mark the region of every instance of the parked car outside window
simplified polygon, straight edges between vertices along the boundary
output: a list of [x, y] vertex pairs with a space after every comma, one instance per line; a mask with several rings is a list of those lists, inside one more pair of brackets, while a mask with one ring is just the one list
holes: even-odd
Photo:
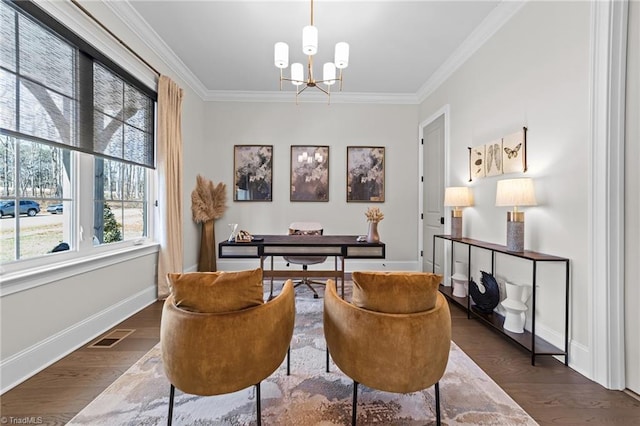
[[47, 207], [47, 212], [51, 213], [52, 214], [58, 214], [58, 213], [62, 214], [63, 212], [63, 203], [56, 203], [58, 204], [53, 204]]
[[[19, 214], [25, 214], [29, 216], [34, 216], [40, 212], [40, 206], [37, 202], [30, 200], [20, 200], [19, 205]], [[15, 216], [15, 201], [5, 201], [0, 203], [0, 217], [5, 216]]]

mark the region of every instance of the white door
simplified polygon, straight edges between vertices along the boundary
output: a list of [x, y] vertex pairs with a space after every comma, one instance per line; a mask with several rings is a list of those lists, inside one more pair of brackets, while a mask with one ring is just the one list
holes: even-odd
[[444, 183], [444, 147], [445, 129], [444, 114], [424, 126], [422, 134], [423, 154], [423, 201], [422, 205], [423, 225], [423, 246], [422, 271], [429, 272], [443, 273], [442, 264], [443, 252], [442, 248], [443, 240], [439, 239], [436, 242], [436, 254], [435, 259], [433, 263], [433, 235], [444, 234], [444, 207], [443, 203]]

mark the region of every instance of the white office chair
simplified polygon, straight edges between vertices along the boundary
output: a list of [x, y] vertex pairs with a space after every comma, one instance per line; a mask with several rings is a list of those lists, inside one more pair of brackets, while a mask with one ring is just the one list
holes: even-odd
[[[317, 222], [294, 222], [289, 225], [289, 235], [323, 235], [323, 229], [321, 224]], [[303, 271], [307, 271], [309, 265], [322, 263], [326, 261], [327, 256], [283, 256], [289, 267], [290, 263], [302, 265]], [[311, 284], [325, 285], [325, 283], [311, 280], [307, 277], [303, 277], [302, 280], [295, 283], [294, 288], [304, 284], [311, 289], [315, 299], [319, 297], [316, 291]]]

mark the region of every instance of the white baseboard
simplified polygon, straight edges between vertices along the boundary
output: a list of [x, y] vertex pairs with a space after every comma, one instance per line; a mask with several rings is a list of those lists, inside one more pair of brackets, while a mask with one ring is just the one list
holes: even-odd
[[[557, 331], [547, 327], [539, 322], [536, 322], [536, 335], [541, 338], [560, 349], [564, 348], [564, 336]], [[527, 329], [531, 330], [530, 326], [531, 326], [529, 317], [527, 319]]]
[[569, 353], [569, 367], [589, 379], [594, 381], [591, 365], [592, 356], [587, 347], [579, 343], [570, 341], [569, 346], [570, 346]]
[[[588, 348], [581, 344], [574, 341], [569, 340], [568, 346], [569, 358], [569, 367], [586, 377], [592, 380], [592, 372], [590, 366], [591, 355], [589, 353]], [[557, 347], [562, 349], [564, 346], [564, 339], [562, 334], [557, 332], [542, 325], [537, 325], [536, 330], [536, 334], [543, 339]], [[555, 356], [555, 358], [562, 362], [565, 362], [564, 356]]]
[[90, 341], [132, 315], [153, 303], [157, 300], [157, 287], [153, 285], [95, 314], [18, 353], [3, 360], [0, 364], [0, 394], [3, 394], [24, 381]]

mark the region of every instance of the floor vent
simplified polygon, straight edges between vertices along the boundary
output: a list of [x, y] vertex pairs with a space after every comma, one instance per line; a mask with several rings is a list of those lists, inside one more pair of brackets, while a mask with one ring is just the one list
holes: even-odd
[[111, 348], [135, 331], [134, 329], [117, 329], [112, 331], [95, 342], [88, 346], [88, 348]]

